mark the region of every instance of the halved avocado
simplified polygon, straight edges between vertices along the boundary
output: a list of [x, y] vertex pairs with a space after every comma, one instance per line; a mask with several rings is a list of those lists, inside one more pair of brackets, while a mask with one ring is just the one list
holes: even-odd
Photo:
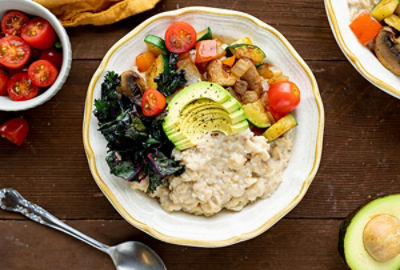
[[398, 254], [400, 251], [400, 193], [379, 198], [372, 201], [359, 208], [347, 217], [340, 226], [339, 235], [339, 242], [338, 246], [339, 252], [346, 264], [353, 270], [400, 270], [400, 257]]

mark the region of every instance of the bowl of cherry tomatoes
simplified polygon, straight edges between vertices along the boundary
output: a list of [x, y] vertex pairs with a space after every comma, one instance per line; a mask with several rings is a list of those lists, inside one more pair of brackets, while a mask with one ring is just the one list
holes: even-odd
[[70, 70], [72, 58], [71, 45], [67, 33], [56, 17], [48, 10], [35, 2], [27, 0], [16, 0], [10, 1], [0, 0], [0, 111], [17, 111], [29, 109], [38, 106], [51, 99], [62, 87], [66, 80]]

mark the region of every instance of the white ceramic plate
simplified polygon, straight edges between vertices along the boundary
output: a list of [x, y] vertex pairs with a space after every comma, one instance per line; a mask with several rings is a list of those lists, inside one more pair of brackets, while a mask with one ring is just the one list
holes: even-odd
[[347, 58], [360, 74], [375, 86], [387, 93], [395, 97], [400, 98], [400, 77], [395, 75], [383, 66], [371, 51], [361, 44], [351, 30], [349, 26], [351, 22], [350, 17], [350, 12], [347, 4], [347, 0], [325, 0], [325, 6], [330, 25], [336, 40], [339, 46]]
[[[237, 11], [200, 7], [191, 7], [163, 13], [150, 18], [141, 24], [116, 43], [108, 52], [93, 77], [88, 90], [86, 102], [83, 132], [84, 145], [92, 174], [100, 188], [118, 212], [131, 224], [156, 238], [170, 243], [193, 246], [214, 247], [229, 245], [252, 238], [264, 232], [296, 206], [305, 194], [315, 175], [319, 165], [322, 148], [324, 117], [323, 107], [315, 78], [310, 70], [286, 39], [275, 29], [252, 16]], [[98, 130], [98, 121], [93, 115], [93, 103], [95, 98], [100, 98], [100, 88], [105, 72], [112, 70], [121, 73], [133, 65], [137, 54], [146, 50], [144, 38], [147, 33], [163, 36], [166, 29], [171, 23], [178, 20], [189, 22], [199, 31], [210, 25], [213, 33], [232, 37], [236, 39], [248, 36], [265, 51], [269, 60], [281, 68], [301, 89], [302, 100], [296, 112], [299, 124], [296, 128], [296, 136], [291, 159], [287, 168], [283, 174], [283, 181], [278, 190], [269, 198], [249, 205], [240, 212], [222, 212], [210, 218], [195, 216], [183, 213], [169, 213], [163, 210], [156, 200], [148, 198], [145, 194], [130, 189], [129, 184], [118, 178], [111, 175], [105, 161], [106, 153], [106, 141]]]

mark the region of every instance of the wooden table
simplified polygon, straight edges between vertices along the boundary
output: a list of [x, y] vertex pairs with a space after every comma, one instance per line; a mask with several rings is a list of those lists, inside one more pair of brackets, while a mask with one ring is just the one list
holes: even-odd
[[[126, 240], [139, 240], [154, 248], [166, 262], [168, 269], [190, 270], [297, 269], [345, 269], [337, 252], [338, 226], [346, 215], [369, 198], [381, 194], [400, 192], [400, 101], [382, 92], [367, 82], [346, 60], [333, 38], [325, 13], [323, 0], [271, 0], [267, 1], [257, 0], [214, 1], [198, 0], [167, 0], [158, 4], [155, 9], [112, 25], [100, 27], [88, 26], [68, 29], [73, 49], [73, 61], [69, 79], [57, 96], [43, 106], [21, 113], [0, 113], [0, 122], [15, 116], [22, 115], [30, 122], [31, 128], [27, 141], [22, 147], [17, 147], [4, 140], [0, 140], [0, 187], [15, 187], [28, 199], [42, 206], [74, 227], [105, 243], [113, 244]], [[158, 241], [131, 226], [120, 217], [100, 191], [91, 176], [83, 148], [81, 131], [86, 90], [92, 75], [106, 52], [115, 42], [148, 17], [163, 11], [194, 5], [211, 5], [215, 7], [234, 9], [249, 13], [272, 25], [284, 34], [310, 66], [318, 81], [326, 113], [324, 147], [320, 169], [304, 200], [287, 216], [267, 232], [252, 240], [229, 247], [216, 249], [193, 248], [171, 245]], [[107, 256], [82, 243], [13, 214], [0, 211], [0, 269], [14, 270], [73, 269], [112, 269], [112, 263]]]

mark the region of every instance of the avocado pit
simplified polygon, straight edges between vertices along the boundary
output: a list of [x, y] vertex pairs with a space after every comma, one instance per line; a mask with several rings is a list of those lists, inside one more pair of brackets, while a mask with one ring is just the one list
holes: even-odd
[[370, 256], [376, 260], [376, 261], [383, 262], [390, 260], [397, 256], [400, 252], [400, 220], [396, 217], [386, 214], [382, 214], [374, 217], [368, 222], [364, 229], [363, 234], [363, 239], [364, 247]]

